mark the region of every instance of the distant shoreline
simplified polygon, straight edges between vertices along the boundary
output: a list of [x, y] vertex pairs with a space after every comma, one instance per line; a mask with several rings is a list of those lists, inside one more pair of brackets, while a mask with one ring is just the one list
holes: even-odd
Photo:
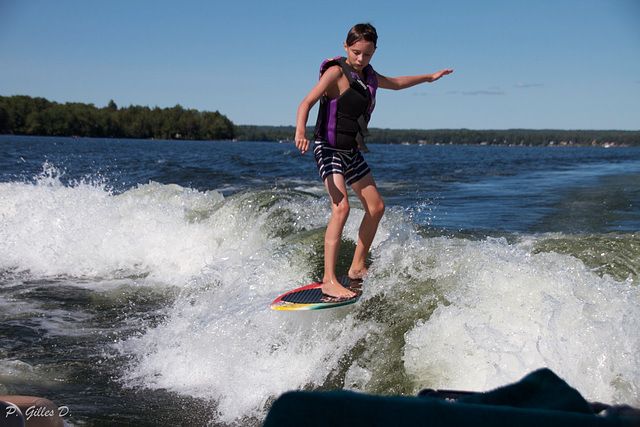
[[[0, 134], [13, 135], [108, 138], [125, 139], [194, 140], [206, 141], [215, 140], [292, 142], [295, 131], [295, 126], [236, 125], [220, 112], [198, 111], [177, 105], [171, 108], [153, 108], [138, 106], [119, 107], [112, 101], [105, 108], [97, 108], [93, 104], [73, 103], [62, 104], [41, 98], [32, 98], [28, 96], [17, 95], [9, 97], [0, 96]], [[640, 131], [614, 130], [552, 130], [513, 129], [499, 130], [448, 129], [393, 129], [371, 128], [367, 144], [523, 146], [594, 146], [613, 147], [640, 146]], [[312, 138], [313, 127], [307, 127], [307, 137]]]
[[[416, 129], [392, 129], [370, 128], [370, 135], [367, 139], [367, 143], [376, 144], [407, 145], [475, 145], [498, 146], [592, 146], [615, 147], [640, 146], [640, 131], [598, 130], [540, 130], [518, 129], [495, 130], [447, 129], [424, 130]], [[295, 126], [263, 126], [241, 125], [236, 127], [237, 131], [236, 139], [240, 141], [267, 141], [292, 142]], [[307, 137], [313, 136], [313, 128], [307, 127]]]
[[[428, 143], [423, 141], [415, 142], [409, 142], [407, 141], [399, 143], [391, 142], [369, 141], [367, 143], [373, 145], [393, 145], [416, 146], [448, 146], [453, 147], [476, 146], [499, 147], [595, 147], [612, 148], [639, 147], [640, 143], [634, 143], [630, 144], [613, 142], [607, 142], [587, 144], [572, 143], [571, 141], [550, 141], [549, 143], [509, 144], [496, 142], [466, 143]], [[86, 136], [73, 135], [71, 136], [31, 135], [4, 133], [0, 133], [0, 137], [8, 137], [13, 136], [31, 138], [59, 138], [82, 139], [111, 140], [115, 141], [122, 140], [159, 141], [209, 142], [234, 142], [241, 144], [244, 142], [260, 142], [276, 144], [281, 143], [287, 143], [292, 144], [295, 142], [290, 139], [282, 139], [278, 140], [258, 138], [259, 139], [245, 139], [241, 138], [227, 139], [188, 139], [166, 138], [148, 138], [126, 137], [108, 137]]]

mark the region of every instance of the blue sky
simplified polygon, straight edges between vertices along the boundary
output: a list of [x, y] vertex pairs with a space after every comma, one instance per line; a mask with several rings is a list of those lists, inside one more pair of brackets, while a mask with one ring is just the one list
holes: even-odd
[[[103, 107], [112, 99], [120, 106], [139, 105], [164, 108], [178, 105], [203, 111], [219, 111], [237, 124], [294, 125], [297, 105], [316, 82], [318, 67], [324, 58], [345, 53], [341, 45], [351, 25], [370, 21], [379, 32], [378, 49], [371, 62], [378, 73], [390, 76], [428, 73], [451, 67], [455, 72], [435, 83], [425, 84], [397, 92], [381, 90], [370, 126], [383, 128], [558, 129], [640, 129], [640, 0], [512, 0], [378, 1], [350, 2], [327, 0], [312, 2], [286, 0], [213, 1], [113, 0], [0, 0], [0, 96], [27, 95], [59, 102], [81, 102]], [[315, 121], [315, 107], [308, 123]]]

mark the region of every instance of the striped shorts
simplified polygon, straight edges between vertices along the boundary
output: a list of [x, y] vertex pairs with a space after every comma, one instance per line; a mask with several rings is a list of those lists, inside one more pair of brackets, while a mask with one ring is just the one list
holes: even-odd
[[342, 150], [331, 147], [328, 142], [322, 141], [316, 141], [314, 147], [314, 154], [319, 173], [324, 182], [329, 175], [336, 173], [343, 175], [346, 184], [351, 185], [370, 173], [370, 169], [359, 150], [355, 149], [349, 150]]

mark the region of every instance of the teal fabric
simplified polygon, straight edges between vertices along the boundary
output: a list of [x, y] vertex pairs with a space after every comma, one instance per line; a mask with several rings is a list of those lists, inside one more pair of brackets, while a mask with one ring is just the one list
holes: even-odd
[[285, 393], [274, 402], [264, 422], [264, 427], [313, 427], [317, 426], [348, 427], [369, 426], [373, 427], [404, 426], [453, 427], [459, 426], [524, 427], [564, 427], [569, 426], [592, 427], [640, 427], [640, 419], [594, 416], [589, 404], [582, 396], [549, 370], [541, 370], [528, 376], [518, 383], [491, 392], [472, 395], [452, 402], [432, 397], [380, 396], [344, 391], [316, 392], [297, 391]]
[[550, 370], [545, 368], [534, 372], [530, 374], [517, 383], [503, 387], [487, 393], [479, 393], [460, 398], [458, 403], [508, 406], [512, 407], [554, 410], [590, 414], [594, 414], [591, 406], [578, 391], [572, 388], [563, 380]]

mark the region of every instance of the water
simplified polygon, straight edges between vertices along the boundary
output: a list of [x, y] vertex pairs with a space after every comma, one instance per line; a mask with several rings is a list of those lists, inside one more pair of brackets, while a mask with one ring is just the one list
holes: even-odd
[[[0, 394], [41, 395], [69, 408], [69, 425], [259, 425], [274, 398], [289, 389], [349, 389], [368, 393], [414, 395], [424, 387], [484, 391], [515, 381], [537, 368], [548, 366], [590, 400], [640, 406], [640, 236], [640, 148], [374, 146], [367, 156], [388, 208], [371, 251], [371, 273], [359, 304], [316, 312], [274, 312], [267, 305], [282, 292], [319, 278], [322, 270], [323, 233], [331, 212], [310, 154], [300, 155], [292, 144], [227, 142], [130, 141], [0, 136]], [[339, 266], [346, 270], [363, 209], [354, 199]]]

